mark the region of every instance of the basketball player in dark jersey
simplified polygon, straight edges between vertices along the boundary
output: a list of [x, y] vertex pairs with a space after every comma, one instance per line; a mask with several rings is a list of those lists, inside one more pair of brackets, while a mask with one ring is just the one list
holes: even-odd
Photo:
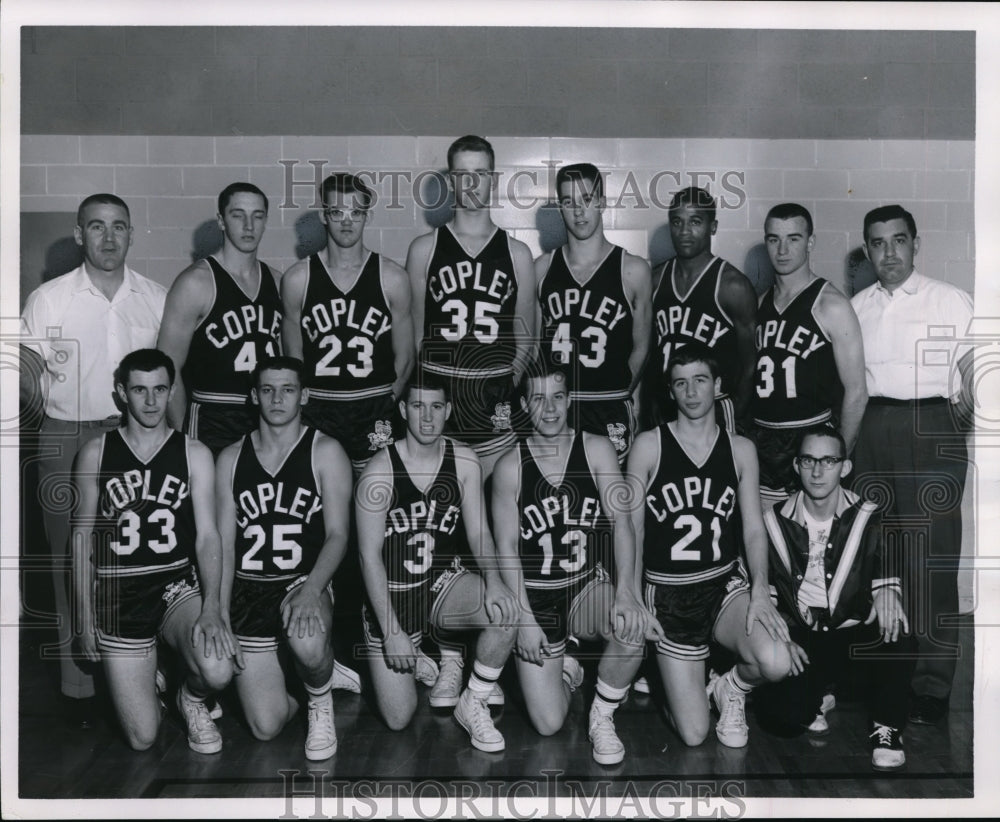
[[[767, 545], [759, 498], [756, 455], [752, 443], [717, 426], [713, 405], [721, 382], [712, 351], [696, 341], [675, 349], [668, 364], [671, 394], [678, 407], [678, 418], [639, 436], [629, 458], [628, 474], [633, 484], [633, 524], [641, 551], [646, 604], [659, 621], [665, 638], [656, 644], [657, 659], [673, 724], [686, 745], [699, 746], [709, 731], [709, 698], [714, 699], [721, 715], [715, 730], [720, 743], [733, 748], [746, 746], [745, 696], [757, 683], [780, 680], [793, 671], [801, 672], [801, 661], [790, 654], [788, 628], [770, 601], [768, 582]], [[723, 676], [710, 679], [706, 699], [705, 666], [711, 640], [737, 655], [739, 662]], [[752, 585], [748, 582], [734, 531], [741, 526]]]
[[221, 253], [197, 261], [178, 275], [168, 293], [156, 346], [172, 357], [179, 375], [168, 413], [168, 423], [207, 444], [214, 454], [257, 427], [257, 414], [248, 402], [252, 373], [259, 359], [280, 354], [281, 315], [280, 302], [274, 275], [267, 265], [257, 260], [257, 250], [265, 231], [269, 200], [257, 186], [239, 181], [226, 187], [218, 196], [218, 224], [224, 235]]
[[[258, 364], [250, 397], [260, 413], [260, 428], [227, 448], [219, 456], [216, 487], [219, 526], [226, 571], [222, 600], [228, 602], [232, 629], [240, 645], [242, 669], [236, 678], [237, 691], [253, 735], [266, 741], [277, 735], [298, 709], [298, 702], [288, 693], [278, 653], [279, 645], [287, 647], [308, 696], [308, 730], [304, 749], [307, 760], [324, 760], [337, 750], [331, 690], [336, 667], [331, 641], [333, 625], [333, 593], [330, 581], [346, 552], [352, 483], [350, 462], [338, 442], [301, 423], [300, 412], [307, 399], [301, 360], [289, 357], [266, 358]], [[340, 677], [354, 679], [353, 691], [361, 692], [356, 673], [340, 666]]]
[[792, 464], [801, 430], [826, 421], [837, 427], [852, 453], [867, 400], [864, 354], [859, 322], [849, 301], [834, 285], [812, 273], [808, 258], [815, 241], [811, 214], [799, 204], [787, 203], [772, 207], [765, 220], [765, 246], [777, 275], [774, 286], [762, 296], [757, 313], [755, 394], [750, 408], [754, 424], [748, 431], [756, 443], [760, 464], [761, 500], [766, 508], [786, 498], [797, 482]]
[[653, 274], [653, 339], [642, 388], [643, 428], [651, 428], [676, 417], [676, 409], [671, 402], [665, 367], [674, 348], [693, 340], [701, 342], [713, 349], [722, 371], [722, 394], [716, 398], [717, 422], [732, 433], [736, 430], [736, 420], [743, 420], [747, 412], [753, 387], [755, 356], [754, 337], [757, 297], [750, 281], [735, 267], [712, 253], [712, 238], [717, 231], [716, 204], [708, 190], [691, 187], [678, 191], [671, 200], [669, 212], [669, 229], [676, 256], [656, 268]]
[[[605, 644], [588, 724], [593, 756], [600, 765], [621, 763], [626, 750], [614, 730], [613, 713], [623, 700], [642, 659], [649, 619], [634, 589], [635, 541], [628, 510], [614, 499], [623, 484], [616, 453], [606, 437], [575, 431], [568, 426], [569, 396], [566, 375], [559, 370], [528, 368], [521, 403], [531, 419], [533, 432], [499, 460], [493, 476], [493, 520], [502, 573], [509, 587], [520, 595], [522, 610], [516, 647], [518, 677], [532, 723], [543, 736], [556, 733], [563, 725], [574, 692], [584, 680], [581, 664], [565, 652], [568, 634], [583, 640], [603, 640]], [[611, 554], [618, 566], [618, 587], [613, 587], [599, 557]]]
[[399, 395], [413, 365], [414, 349], [409, 281], [404, 270], [392, 261], [365, 248], [363, 235], [374, 199], [373, 191], [357, 176], [339, 172], [326, 178], [319, 189], [323, 207], [320, 217], [327, 231], [327, 249], [293, 265], [282, 277], [281, 290], [283, 313], [282, 339], [285, 353], [305, 361], [309, 403], [303, 410], [303, 421], [342, 443], [358, 473], [377, 450], [392, 442], [392, 421], [395, 400]]
[[453, 408], [448, 431], [474, 449], [488, 477], [498, 457], [515, 441], [514, 389], [532, 351], [535, 325], [534, 274], [529, 248], [495, 225], [489, 212], [494, 178], [494, 151], [486, 139], [469, 135], [456, 140], [448, 149], [449, 184], [455, 199], [454, 217], [448, 224], [412, 241], [405, 264], [411, 283], [414, 328], [420, 352], [421, 368], [447, 379]]
[[604, 198], [603, 183], [599, 170], [588, 162], [561, 167], [555, 176], [558, 202], [568, 234], [567, 244], [536, 260], [543, 354], [567, 366], [572, 398], [577, 411], [578, 429], [608, 437], [623, 464], [636, 429], [633, 396], [649, 348], [651, 323], [651, 281], [648, 263], [606, 240], [603, 225]]
[[102, 660], [111, 698], [130, 747], [144, 751], [155, 743], [162, 712], [157, 693], [157, 639], [162, 639], [183, 659], [187, 677], [177, 691], [177, 705], [186, 724], [189, 747], [200, 753], [218, 753], [223, 743], [204, 700], [231, 680], [236, 646], [221, 604], [222, 561], [213, 502], [214, 464], [206, 446], [167, 426], [165, 416], [174, 381], [174, 365], [167, 355], [156, 349], [141, 349], [124, 356], [117, 371], [116, 392], [125, 408], [125, 425], [85, 444], [77, 455], [74, 476], [80, 502], [72, 533], [75, 594], [81, 620], [81, 648], [90, 661]]
[[[429, 632], [446, 636], [456, 631], [477, 630], [474, 667], [453, 714], [468, 732], [473, 746], [482, 751], [503, 751], [505, 741], [492, 722], [487, 702], [513, 646], [518, 609], [517, 599], [500, 577], [492, 537], [487, 526], [481, 463], [470, 448], [442, 435], [452, 409], [443, 384], [424, 380], [410, 383], [399, 404], [406, 426], [406, 436], [375, 455], [360, 477], [355, 496], [362, 572], [368, 597], [362, 615], [377, 706], [389, 727], [396, 731], [406, 727], [418, 707], [414, 673], [422, 638]], [[466, 537], [478, 572], [465, 569], [459, 536]]]

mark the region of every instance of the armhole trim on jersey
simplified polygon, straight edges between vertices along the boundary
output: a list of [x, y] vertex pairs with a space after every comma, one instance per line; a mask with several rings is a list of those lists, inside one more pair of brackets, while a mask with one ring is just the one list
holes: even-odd
[[[434, 229], [432, 237], [431, 246], [424, 267], [424, 276], [425, 280], [424, 289], [424, 294], [420, 297], [425, 303], [427, 285], [427, 281], [429, 277], [431, 263], [435, 254], [439, 238], [440, 227]], [[426, 315], [426, 306], [425, 313]]]
[[623, 246], [617, 246], [620, 250], [620, 274], [619, 278], [626, 309], [628, 310], [630, 317], [634, 317], [634, 313], [633, 308], [628, 296], [625, 284], [625, 271], [626, 259], [628, 252]]
[[556, 251], [561, 251], [561, 246], [559, 249], [555, 249], [549, 253], [549, 261], [545, 271], [540, 278], [536, 286], [536, 296], [541, 304], [541, 291], [555, 261], [555, 257]]
[[195, 331], [201, 330], [205, 325], [215, 306], [216, 301], [218, 297], [218, 280], [216, 272], [212, 265], [213, 255], [209, 255], [203, 258], [208, 268], [211, 280], [211, 285], [212, 291], [211, 296], [211, 300], [207, 309], [205, 315], [195, 328]]
[[720, 432], [726, 435], [729, 441], [730, 455], [732, 461], [738, 484], [742, 482], [742, 478], [738, 461], [736, 456], [735, 445], [733, 439], [733, 434], [727, 429], [720, 427]]
[[307, 301], [309, 288], [311, 281], [312, 265], [313, 253], [306, 258], [305, 280], [299, 307], [300, 313], [300, 319], [299, 324], [301, 329], [301, 324]]
[[717, 309], [731, 327], [735, 329], [735, 323], [726, 311], [721, 305], [720, 296], [724, 271], [726, 265], [726, 261], [719, 257], [714, 258], [720, 262], [716, 276], [714, 299]]
[[[374, 255], [377, 261], [378, 265], [379, 287], [382, 298], [389, 312], [391, 323], [392, 307], [385, 291], [384, 276], [384, 256], [371, 250], [370, 255]], [[370, 262], [366, 259], [366, 265]]]
[[645, 491], [649, 491], [652, 485], [653, 481], [660, 471], [663, 453], [663, 430], [662, 426], [652, 430], [657, 431], [656, 444], [657, 455], [656, 457], [655, 468], [648, 478], [645, 484]]
[[830, 336], [821, 322], [817, 314], [818, 310], [818, 304], [829, 283], [825, 278], [819, 278], [822, 283], [816, 295], [810, 308], [810, 313], [823, 336], [832, 346], [833, 340]]
[[[652, 305], [655, 301], [656, 297], [663, 285], [665, 279], [672, 279], [672, 260], [666, 260], [659, 265], [663, 270], [659, 280], [652, 292], [650, 300]], [[668, 271], [668, 266], [670, 267], [670, 271]]]
[[[237, 452], [230, 469], [229, 486], [232, 492], [234, 488], [235, 479], [237, 467], [250, 434], [245, 434], [240, 441], [240, 447]], [[252, 446], [252, 440], [250, 444]]]
[[[310, 466], [315, 486], [319, 492], [321, 500], [323, 490], [317, 470], [317, 466], [316, 451], [320, 432], [313, 428], [312, 441], [310, 445]], [[310, 430], [307, 425], [307, 430]]]

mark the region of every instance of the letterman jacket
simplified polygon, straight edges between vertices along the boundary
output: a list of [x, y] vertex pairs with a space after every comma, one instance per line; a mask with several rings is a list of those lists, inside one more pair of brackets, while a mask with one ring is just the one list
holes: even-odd
[[809, 556], [809, 537], [804, 518], [804, 494], [801, 490], [763, 513], [769, 544], [769, 577], [772, 595], [786, 620], [808, 630], [828, 630], [832, 628], [847, 628], [863, 622], [870, 614], [874, 593], [883, 588], [890, 588], [901, 596], [901, 585], [898, 566], [890, 552], [883, 550], [881, 519], [874, 503], [862, 500], [852, 492], [841, 487], [825, 553], [824, 572], [828, 597], [828, 609], [810, 609], [816, 621], [810, 626], [799, 610], [797, 598]]

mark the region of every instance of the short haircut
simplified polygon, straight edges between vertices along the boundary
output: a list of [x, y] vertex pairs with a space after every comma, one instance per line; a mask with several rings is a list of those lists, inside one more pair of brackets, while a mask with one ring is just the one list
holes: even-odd
[[554, 375], [561, 375], [568, 386], [570, 374], [570, 368], [565, 364], [556, 361], [550, 356], [540, 354], [529, 363], [522, 374], [518, 388], [521, 397], [526, 399], [530, 394], [530, 380], [534, 379], [541, 380]]
[[765, 218], [765, 228], [767, 222], [772, 219], [783, 220], [789, 220], [799, 217], [803, 218], [806, 224], [807, 230], [807, 236], [812, 236], [814, 230], [813, 225], [813, 221], [810, 212], [803, 205], [796, 203], [784, 203], [773, 206], [768, 212]]
[[412, 392], [420, 390], [427, 391], [442, 391], [446, 402], [450, 402], [450, 394], [448, 385], [445, 379], [435, 374], [426, 371], [421, 368], [413, 373], [408, 381], [400, 398], [404, 403], [409, 402]]
[[447, 153], [448, 170], [453, 170], [453, 160], [456, 154], [460, 152], [482, 152], [488, 155], [489, 159], [489, 165], [491, 172], [495, 167], [495, 156], [493, 147], [486, 138], [475, 135], [466, 135], [455, 140], [450, 146]]
[[267, 370], [289, 370], [296, 373], [300, 386], [304, 385], [305, 367], [303, 361], [299, 358], [288, 356], [271, 356], [263, 359], [258, 362], [253, 372], [252, 379], [252, 384], [255, 388], [259, 387], [261, 377], [263, 372]]
[[224, 188], [218, 196], [217, 204], [218, 214], [223, 215], [232, 197], [238, 193], [247, 193], [259, 195], [263, 198], [265, 213], [268, 212], [269, 206], [267, 197], [261, 189], [255, 185], [247, 182], [234, 182]]
[[891, 204], [871, 210], [865, 216], [863, 226], [863, 236], [866, 243], [868, 239], [870, 226], [876, 223], [886, 222], [896, 219], [904, 219], [912, 239], [917, 237], [917, 229], [914, 217], [911, 213], [898, 204]]
[[714, 379], [720, 376], [720, 370], [717, 358], [711, 348], [704, 344], [696, 341], [686, 343], [674, 349], [668, 361], [666, 371], [668, 382], [672, 381], [672, 371], [677, 366], [687, 365], [695, 363], [703, 363], [708, 366], [711, 375]]
[[716, 221], [716, 201], [706, 189], [692, 186], [676, 191], [669, 205], [669, 211], [673, 211], [685, 205], [706, 213], [709, 221]]
[[819, 423], [811, 426], [803, 430], [799, 436], [796, 451], [796, 457], [800, 456], [803, 444], [808, 437], [824, 437], [835, 440], [838, 444], [839, 458], [846, 458], [847, 452], [845, 440], [838, 430], [833, 427], [828, 423]]
[[159, 349], [146, 348], [136, 350], [129, 353], [122, 358], [115, 372], [114, 379], [115, 383], [127, 388], [129, 376], [133, 371], [137, 371], [146, 373], [154, 371], [162, 367], [167, 371], [169, 384], [174, 385], [176, 370], [172, 358]]
[[78, 226], [83, 227], [83, 215], [86, 208], [92, 205], [103, 204], [116, 206], [121, 208], [125, 211], [130, 223], [131, 220], [129, 207], [123, 199], [111, 193], [98, 193], [86, 197], [81, 203], [78, 208], [76, 220]]
[[356, 193], [364, 200], [364, 207], [367, 209], [371, 207], [375, 199], [375, 195], [372, 189], [357, 175], [346, 172], [338, 172], [330, 175], [323, 180], [319, 191], [322, 204], [326, 206], [328, 197], [335, 192], [344, 195]]
[[556, 174], [555, 185], [557, 200], [562, 185], [567, 182], [574, 182], [582, 180], [587, 180], [591, 182], [593, 195], [597, 197], [603, 197], [603, 178], [598, 168], [590, 163], [578, 163], [560, 167]]

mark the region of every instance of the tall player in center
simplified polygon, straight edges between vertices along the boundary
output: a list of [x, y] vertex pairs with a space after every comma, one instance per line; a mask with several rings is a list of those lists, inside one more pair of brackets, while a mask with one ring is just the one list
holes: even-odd
[[490, 207], [495, 180], [493, 147], [482, 137], [470, 135], [457, 139], [448, 149], [449, 184], [454, 194], [455, 210], [451, 222], [412, 241], [406, 260], [413, 298], [413, 321], [420, 351], [420, 368], [447, 380], [453, 410], [449, 431], [474, 449], [488, 477], [501, 453], [513, 444], [515, 437], [512, 415], [515, 387], [531, 354], [535, 326], [534, 275], [529, 247], [493, 224]]
[[601, 174], [593, 164], [581, 163], [561, 167], [556, 176], [557, 199], [568, 234], [567, 244], [536, 260], [544, 355], [568, 366], [572, 399], [578, 410], [578, 427], [584, 431], [609, 437], [622, 463], [628, 453], [635, 430], [633, 395], [648, 351], [651, 326], [651, 277], [648, 263], [608, 241], [604, 233], [603, 214], [606, 204]]

